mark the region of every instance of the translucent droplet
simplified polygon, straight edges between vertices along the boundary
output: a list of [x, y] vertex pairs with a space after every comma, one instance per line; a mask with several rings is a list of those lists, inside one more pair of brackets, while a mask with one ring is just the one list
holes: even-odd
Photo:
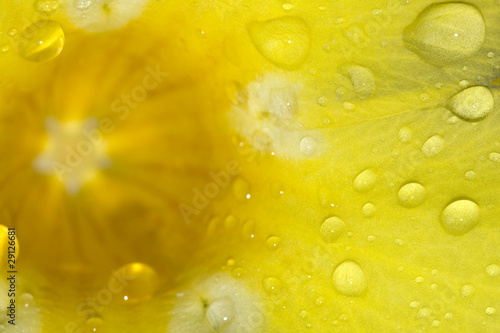
[[300, 141], [300, 150], [303, 154], [307, 156], [311, 155], [315, 152], [316, 144], [315, 140], [311, 137], [307, 136]]
[[91, 0], [74, 0], [73, 4], [75, 8], [81, 10], [85, 10], [89, 8], [92, 5], [93, 1]]
[[286, 69], [292, 69], [296, 68], [302, 64], [308, 55], [310, 47], [310, 29], [307, 23], [301, 18], [287, 16], [262, 22], [254, 22], [249, 24], [248, 28], [251, 39], [256, 48], [262, 56], [279, 67]]
[[367, 203], [363, 206], [362, 211], [364, 216], [368, 218], [372, 217], [375, 215], [376, 211], [376, 207], [374, 204], [370, 203]]
[[441, 322], [437, 320], [433, 320], [431, 324], [432, 327], [436, 327], [440, 326]]
[[409, 307], [413, 309], [415, 309], [420, 307], [420, 302], [417, 301], [413, 301], [409, 303]]
[[442, 3], [429, 6], [420, 13], [415, 21], [404, 30], [403, 38], [406, 46], [425, 60], [432, 64], [439, 65], [444, 65], [464, 60], [475, 54], [481, 47], [484, 41], [486, 32], [484, 20], [479, 10], [475, 7], [469, 4], [461, 3]]
[[475, 292], [475, 287], [469, 284], [466, 284], [462, 286], [461, 291], [461, 296], [464, 298], [472, 296]]
[[468, 180], [474, 180], [476, 177], [476, 173], [472, 170], [470, 170], [465, 173], [465, 178]]
[[441, 152], [444, 148], [444, 142], [445, 144], [444, 138], [440, 135], [435, 135], [431, 137], [424, 143], [422, 147], [422, 151], [424, 155], [429, 157], [434, 156]]
[[22, 32], [17, 45], [17, 50], [20, 56], [29, 61], [38, 62], [45, 62], [53, 59], [59, 55], [63, 48], [65, 37], [62, 27], [56, 22], [49, 20], [42, 20], [34, 23], [28, 27]]
[[494, 162], [500, 162], [500, 153], [494, 152], [493, 152], [489, 154], [489, 159]]
[[344, 232], [345, 228], [345, 223], [341, 218], [335, 217], [330, 217], [325, 220], [321, 225], [320, 229], [320, 233], [322, 237], [325, 242], [329, 243], [333, 242], [338, 239], [340, 235]]
[[237, 177], [234, 181], [232, 185], [233, 195], [234, 193], [235, 198], [241, 201], [243, 201], [247, 200], [247, 195], [249, 194], [250, 190], [250, 184], [245, 179], [241, 177]]
[[376, 87], [375, 81], [375, 77], [372, 71], [368, 68], [357, 65], [350, 65], [343, 68], [343, 71], [346, 75], [351, 81], [355, 92], [357, 96], [361, 99], [366, 99], [370, 97], [375, 93]]
[[152, 297], [156, 292], [159, 286], [159, 278], [155, 270], [151, 267], [142, 263], [130, 263], [119, 268], [111, 277], [108, 284], [110, 290], [113, 294], [113, 298], [116, 296], [118, 300], [129, 303], [141, 301]]
[[8, 52], [10, 50], [10, 46], [7, 44], [2, 44], [4, 45], [0, 45], [0, 54], [4, 54]]
[[494, 103], [493, 95], [490, 89], [485, 86], [475, 86], [466, 89], [458, 93], [449, 99], [446, 106], [457, 116], [466, 121], [480, 121], [489, 115], [493, 109]]
[[497, 264], [489, 264], [485, 269], [485, 274], [488, 276], [493, 277], [500, 276], [500, 266]]
[[424, 278], [420, 276], [419, 276], [415, 278], [415, 282], [418, 283], [422, 283], [424, 280]]
[[325, 96], [320, 96], [322, 97], [319, 97], [317, 101], [318, 105], [322, 106], [326, 106], [327, 102], [327, 100]]
[[398, 133], [398, 138], [402, 143], [406, 143], [410, 141], [412, 137], [413, 133], [412, 129], [407, 126], [402, 126]]
[[357, 176], [354, 181], [353, 186], [356, 191], [361, 192], [366, 192], [372, 189], [376, 182], [378, 177], [374, 171], [374, 170], [370, 169], [366, 169]]
[[405, 244], [403, 240], [399, 239], [395, 239], [394, 241], [395, 245], [402, 246]]
[[445, 317], [446, 320], [450, 320], [453, 319], [453, 314], [449, 312], [447, 313], [446, 313], [444, 317]]
[[478, 224], [480, 216], [480, 210], [478, 205], [472, 201], [463, 199], [455, 201], [446, 207], [441, 214], [441, 219], [444, 229], [449, 233], [457, 236], [462, 235], [470, 231]]
[[280, 279], [273, 277], [267, 277], [263, 279], [263, 286], [266, 293], [270, 295], [274, 295], [276, 294], [280, 291], [282, 283]]
[[17, 35], [18, 32], [16, 28], [13, 28], [9, 30], [8, 33], [9, 37], [13, 37]]
[[235, 313], [235, 307], [234, 303], [232, 299], [228, 297], [222, 297], [216, 299], [210, 303], [206, 309], [205, 315], [212, 329], [218, 332], [220, 331], [224, 331], [227, 326], [229, 326], [234, 317]]
[[402, 186], [398, 193], [398, 202], [403, 206], [409, 208], [417, 207], [424, 202], [426, 195], [426, 190], [421, 184], [417, 183], [409, 183], [403, 186]]
[[35, 10], [39, 13], [46, 16], [49, 16], [53, 14], [58, 10], [59, 4], [57, 0], [36, 0], [34, 4]]
[[276, 236], [271, 236], [267, 238], [266, 242], [266, 246], [270, 251], [274, 251], [280, 248], [282, 243], [282, 239]]
[[420, 309], [417, 314], [417, 318], [420, 319], [427, 319], [431, 317], [432, 315], [432, 311], [429, 307], [425, 307], [421, 309]]
[[493, 307], [488, 307], [485, 309], [485, 313], [489, 315], [494, 315], [496, 313], [496, 309]]
[[241, 267], [237, 267], [233, 270], [232, 275], [235, 278], [240, 278], [246, 273], [245, 269], [244, 269]]
[[371, 242], [375, 241], [376, 237], [372, 235], [370, 235], [367, 237], [367, 241], [370, 242]]
[[360, 266], [356, 263], [352, 261], [343, 261], [335, 270], [333, 274], [333, 282], [336, 290], [341, 294], [348, 296], [359, 296], [366, 290], [367, 286], [367, 280], [364, 272]]
[[356, 107], [355, 104], [348, 102], [343, 102], [343, 108], [347, 111], [353, 111], [355, 108]]

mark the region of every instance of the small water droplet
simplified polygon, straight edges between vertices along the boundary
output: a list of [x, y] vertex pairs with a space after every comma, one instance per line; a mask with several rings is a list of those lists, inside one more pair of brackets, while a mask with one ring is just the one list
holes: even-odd
[[[110, 278], [108, 285], [116, 291], [115, 295], [117, 299], [127, 303], [137, 302], [148, 299], [154, 295], [158, 289], [159, 285], [159, 277], [153, 268], [143, 263], [131, 263], [118, 268]], [[125, 281], [123, 277], [127, 277]]]
[[371, 203], [367, 203], [363, 206], [362, 210], [363, 214], [366, 218], [370, 218], [374, 216], [376, 214], [376, 210], [377, 210], [375, 205]]
[[495, 56], [494, 52], [488, 52], [487, 55], [488, 58], [493, 58]]
[[417, 301], [413, 301], [409, 303], [409, 307], [413, 309], [415, 309], [420, 307], [420, 302]]
[[323, 305], [324, 303], [324, 297], [320, 296], [316, 298], [315, 303], [317, 307], [318, 305], [318, 307]]
[[300, 142], [300, 150], [304, 155], [309, 156], [313, 154], [315, 152], [316, 148], [316, 143], [314, 139], [312, 137], [306, 136]]
[[34, 4], [35, 10], [39, 13], [46, 16], [49, 16], [55, 13], [59, 6], [59, 4], [57, 0], [36, 0]]
[[447, 313], [446, 313], [444, 317], [445, 317], [446, 320], [450, 320], [453, 319], [453, 314], [449, 312]]
[[403, 240], [399, 239], [395, 239], [394, 241], [395, 245], [402, 246], [405, 244]]
[[420, 276], [418, 277], [416, 277], [415, 280], [416, 283], [422, 283], [424, 280], [424, 278]]
[[34, 23], [28, 27], [22, 32], [17, 45], [17, 50], [20, 56], [29, 61], [38, 62], [45, 62], [53, 59], [59, 55], [63, 48], [65, 37], [62, 27], [56, 22], [49, 20], [42, 20]]
[[367, 237], [367, 241], [370, 242], [371, 242], [375, 241], [376, 237], [372, 235], [370, 235]]
[[4, 45], [0, 45], [0, 53], [3, 54], [7, 53], [10, 49], [10, 46], [7, 44], [2, 44]]
[[317, 101], [318, 105], [323, 106], [323, 107], [326, 106], [327, 102], [327, 100], [325, 96], [320, 96], [322, 97], [319, 97]]
[[465, 178], [466, 180], [470, 180], [470, 181], [475, 179], [476, 177], [476, 173], [472, 170], [470, 170], [465, 173]]
[[444, 142], [445, 144], [444, 138], [440, 135], [435, 135], [431, 137], [423, 144], [422, 149], [423, 154], [428, 157], [434, 156], [441, 152], [444, 148]]
[[278, 293], [281, 289], [282, 284], [281, 280], [275, 277], [267, 277], [263, 279], [263, 286], [266, 293], [270, 295], [274, 295]]
[[417, 314], [417, 318], [420, 319], [427, 319], [431, 317], [432, 315], [432, 311], [429, 307], [425, 307], [421, 309], [420, 309]]
[[9, 30], [8, 33], [9, 37], [13, 37], [17, 35], [18, 32], [16, 28], [13, 28]]
[[236, 199], [242, 201], [248, 200], [247, 199], [247, 195], [249, 194], [250, 190], [250, 184], [245, 179], [241, 177], [237, 177], [233, 182], [232, 187], [233, 193]]
[[446, 207], [441, 214], [441, 221], [445, 230], [452, 235], [460, 236], [472, 230], [479, 222], [480, 214], [480, 210], [478, 205], [472, 201], [463, 199], [455, 201]]
[[363, 171], [354, 179], [353, 186], [356, 191], [361, 192], [366, 192], [372, 189], [373, 188], [378, 177], [377, 176], [374, 170], [370, 169], [367, 169]]
[[500, 153], [494, 152], [493, 152], [489, 154], [489, 159], [494, 162], [500, 162]]
[[475, 287], [469, 284], [466, 284], [462, 286], [461, 291], [461, 295], [463, 298], [470, 297], [475, 293]]
[[489, 315], [494, 315], [496, 313], [496, 309], [493, 307], [488, 307], [485, 309], [485, 313]]
[[341, 294], [348, 296], [359, 296], [366, 290], [367, 286], [367, 280], [364, 272], [360, 266], [356, 263], [348, 260], [340, 264], [335, 270], [333, 274], [333, 282], [336, 290]]
[[345, 228], [345, 222], [341, 219], [335, 216], [326, 219], [321, 225], [320, 229], [320, 233], [324, 241], [328, 243], [331, 243], [337, 240], [342, 233], [344, 232]]
[[466, 80], [462, 80], [459, 82], [459, 86], [463, 88], [464, 88], [470, 85], [470, 82]]
[[431, 324], [432, 327], [439, 327], [441, 323], [441, 322], [437, 320], [433, 320]]
[[409, 183], [403, 186], [402, 186], [398, 193], [398, 201], [401, 206], [408, 208], [412, 208], [416, 207], [420, 205], [424, 202], [426, 195], [426, 189], [421, 184], [417, 183]]
[[232, 276], [235, 278], [240, 278], [247, 272], [241, 267], [237, 267], [233, 269]]
[[282, 239], [277, 236], [271, 236], [267, 238], [266, 242], [266, 246], [270, 251], [274, 251], [280, 248], [282, 243]]
[[295, 69], [303, 63], [309, 53], [310, 45], [310, 27], [304, 20], [298, 17], [286, 16], [261, 22], [254, 22], [248, 25], [248, 29], [252, 42], [260, 54], [269, 61], [279, 67], [286, 69]]
[[239, 221], [238, 218], [233, 215], [228, 215], [225, 219], [224, 221], [226, 228], [230, 229], [235, 228], [238, 224]]
[[355, 104], [348, 102], [343, 102], [343, 108], [347, 111], [353, 111], [355, 108], [356, 107]]
[[457, 116], [464, 120], [473, 122], [481, 120], [488, 116], [493, 109], [494, 103], [493, 95], [490, 89], [485, 86], [473, 86], [475, 87], [470, 87], [458, 93], [449, 99], [446, 106]]
[[500, 266], [497, 264], [490, 264], [485, 268], [485, 272], [487, 276], [493, 277], [500, 276]]
[[406, 143], [410, 141], [412, 137], [413, 133], [412, 129], [407, 126], [402, 126], [404, 127], [401, 127], [398, 133], [398, 138], [402, 143]]
[[484, 41], [486, 32], [484, 20], [479, 10], [474, 6], [463, 3], [443, 3], [431, 5], [424, 9], [417, 17], [415, 21], [404, 30], [403, 37], [406, 47], [417, 54], [425, 60], [432, 64], [439, 65], [443, 65], [453, 63], [464, 60], [475, 54], [481, 47]]

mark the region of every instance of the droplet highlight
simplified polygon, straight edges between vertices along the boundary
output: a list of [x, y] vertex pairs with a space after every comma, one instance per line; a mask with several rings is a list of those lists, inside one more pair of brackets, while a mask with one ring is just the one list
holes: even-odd
[[109, 280], [110, 291], [117, 295], [118, 300], [129, 303], [141, 301], [148, 299], [155, 294], [159, 286], [159, 278], [155, 270], [151, 267], [143, 263], [131, 263], [118, 268]]
[[56, 0], [36, 0], [34, 4], [35, 10], [39, 13], [46, 16], [49, 16], [55, 13], [59, 7], [59, 2]]

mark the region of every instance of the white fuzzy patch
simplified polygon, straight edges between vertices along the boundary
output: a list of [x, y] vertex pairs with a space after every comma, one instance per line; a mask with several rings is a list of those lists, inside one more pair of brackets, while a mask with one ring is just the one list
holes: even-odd
[[171, 319], [166, 331], [170, 333], [183, 333], [187, 332], [208, 333], [218, 332], [235, 333], [253, 333], [264, 332], [265, 320], [260, 299], [250, 292], [243, 282], [235, 279], [226, 273], [218, 273], [211, 276], [195, 281], [190, 288], [178, 294], [174, 308], [170, 313]]
[[140, 17], [149, 0], [68, 0], [67, 6], [65, 6], [70, 22], [76, 26], [89, 32], [100, 32], [113, 30], [122, 28], [131, 21]]
[[8, 288], [7, 284], [2, 281], [0, 285], [0, 290], [2, 294], [0, 298], [1, 313], [0, 322], [0, 332], [11, 333], [20, 333], [24, 332], [37, 333], [42, 332], [42, 326], [40, 309], [37, 307], [32, 295], [25, 293], [17, 296], [15, 305], [16, 309], [14, 325], [8, 322], [8, 321], [12, 319], [7, 316], [7, 307], [11, 300], [7, 296], [7, 292]]

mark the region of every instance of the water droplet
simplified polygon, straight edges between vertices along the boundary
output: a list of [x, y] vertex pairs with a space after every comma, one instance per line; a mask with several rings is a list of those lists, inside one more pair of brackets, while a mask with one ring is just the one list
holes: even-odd
[[485, 268], [485, 272], [487, 276], [493, 277], [500, 276], [500, 266], [497, 264], [490, 264]]
[[249, 194], [250, 190], [250, 184], [245, 179], [241, 177], [237, 177], [234, 181], [232, 185], [233, 193], [236, 199], [242, 201], [248, 200], [247, 199], [247, 195]]
[[376, 87], [375, 81], [375, 77], [372, 71], [368, 68], [357, 65], [350, 65], [343, 68], [343, 72], [351, 81], [355, 92], [357, 96], [361, 99], [366, 99], [370, 97], [375, 93]]
[[458, 236], [462, 235], [470, 231], [478, 224], [480, 215], [480, 210], [478, 205], [472, 201], [463, 199], [455, 201], [446, 207], [441, 214], [441, 219], [444, 229], [450, 234]]
[[494, 162], [500, 162], [500, 153], [494, 152], [493, 152], [489, 154], [489, 159]]
[[292, 9], [293, 7], [293, 5], [289, 3], [286, 3], [282, 5], [282, 8], [286, 11], [288, 11]]
[[402, 143], [406, 143], [410, 141], [412, 137], [413, 133], [412, 129], [407, 126], [402, 126], [398, 133], [398, 138]]
[[378, 177], [374, 171], [374, 170], [370, 169], [366, 169], [357, 176], [354, 181], [353, 186], [356, 191], [361, 192], [366, 192], [372, 189], [376, 182]]
[[476, 177], [476, 173], [472, 170], [470, 170], [465, 173], [465, 178], [468, 180], [474, 180]]
[[374, 216], [376, 214], [376, 210], [377, 210], [375, 205], [371, 203], [367, 203], [363, 206], [362, 211], [365, 217], [369, 218]]
[[322, 106], [326, 106], [327, 102], [326, 97], [324, 96], [320, 96], [322, 97], [319, 97], [317, 101], [318, 105]]
[[333, 274], [333, 282], [336, 290], [341, 294], [348, 296], [359, 296], [366, 290], [367, 286], [367, 280], [364, 272], [360, 266], [356, 263], [352, 261], [343, 261], [335, 270]]
[[496, 313], [496, 309], [493, 307], [488, 307], [485, 309], [485, 313], [489, 315], [494, 315]]
[[356, 107], [355, 104], [348, 102], [343, 102], [343, 108], [347, 111], [353, 111], [355, 108]]
[[310, 28], [306, 22], [300, 18], [287, 16], [279, 18], [273, 19], [261, 22], [254, 22], [249, 24], [248, 28], [251, 39], [256, 48], [262, 56], [279, 67], [286, 69], [295, 69], [303, 63], [309, 53], [310, 45]]
[[404, 30], [403, 38], [407, 48], [416, 53], [425, 60], [432, 64], [439, 65], [444, 65], [467, 59], [478, 51], [483, 44], [486, 32], [483, 18], [479, 10], [475, 7], [471, 5], [463, 3], [447, 3], [443, 4], [436, 4], [429, 6], [421, 12], [413, 23]]
[[415, 280], [416, 283], [422, 283], [424, 280], [424, 278], [420, 276], [418, 277], [416, 277]]
[[431, 324], [432, 327], [436, 327], [440, 326], [441, 322], [437, 320], [433, 320]]
[[43, 15], [48, 16], [52, 15], [58, 8], [59, 4], [57, 0], [36, 0], [34, 4], [35, 10], [39, 13]]
[[371, 242], [375, 241], [376, 237], [372, 235], [370, 235], [367, 237], [367, 241], [370, 242]]
[[91, 0], [74, 0], [73, 4], [76, 9], [81, 10], [86, 10], [92, 5], [93, 1]]
[[449, 312], [447, 313], [446, 313], [444, 317], [445, 317], [446, 320], [450, 320], [453, 319], [453, 314]]
[[318, 305], [318, 307], [323, 305], [324, 303], [324, 297], [320, 296], [316, 298], [315, 303], [317, 307]]
[[466, 285], [463, 285], [460, 292], [461, 292], [461, 296], [464, 298], [472, 296], [475, 292], [475, 287], [469, 284], [464, 284]]
[[417, 183], [409, 183], [403, 186], [402, 186], [398, 193], [398, 201], [401, 205], [405, 207], [410, 208], [416, 207], [420, 205], [424, 202], [426, 195], [426, 190], [421, 184]]
[[263, 279], [263, 286], [266, 293], [270, 295], [274, 295], [276, 294], [280, 291], [282, 283], [280, 279], [273, 277], [267, 277]]
[[312, 137], [306, 136], [300, 142], [300, 150], [304, 155], [308, 156], [312, 155], [315, 151], [316, 143], [314, 139]]
[[487, 55], [488, 58], [492, 58], [496, 55], [492, 52], [488, 52]]
[[338, 239], [340, 235], [344, 232], [345, 228], [345, 222], [341, 219], [337, 217], [333, 216], [326, 219], [321, 225], [320, 229], [320, 233], [324, 241], [328, 243], [331, 243]]
[[395, 239], [394, 241], [395, 245], [402, 246], [405, 244], [403, 240], [399, 239]]
[[427, 319], [431, 317], [432, 315], [432, 311], [429, 307], [425, 307], [421, 309], [420, 309], [417, 314], [417, 318], [420, 319]]
[[42, 20], [34, 23], [28, 27], [22, 32], [17, 45], [17, 49], [20, 56], [29, 61], [38, 62], [45, 62], [53, 59], [59, 55], [63, 48], [65, 37], [62, 27], [56, 22], [49, 20]]
[[481, 120], [488, 116], [493, 109], [494, 103], [493, 95], [490, 89], [485, 86], [475, 86], [466, 89], [458, 93], [449, 99], [446, 106], [457, 116], [464, 120], [473, 122]]
[[247, 272], [241, 267], [237, 267], [233, 270], [232, 275], [235, 278], [240, 278]]
[[13, 28], [9, 30], [8, 33], [9, 37], [13, 37], [17, 35], [18, 32], [17, 29]]
[[151, 267], [142, 263], [130, 263], [119, 268], [111, 277], [108, 284], [110, 291], [120, 300], [128, 303], [142, 301], [150, 298], [155, 294], [159, 286], [159, 278], [155, 270]]
[[423, 154], [427, 156], [428, 157], [434, 156], [441, 152], [444, 148], [444, 142], [445, 144], [444, 138], [440, 135], [435, 135], [431, 137], [423, 144], [422, 149]]
[[0, 45], [0, 53], [3, 54], [7, 53], [10, 49], [10, 46], [7, 44], [2, 44], [4, 45]]
[[205, 314], [208, 321], [213, 330], [218, 331], [224, 331], [227, 326], [229, 326], [234, 317], [235, 313], [235, 307], [234, 303], [232, 299], [228, 297], [222, 297], [216, 299], [210, 303], [206, 309], [206, 313]]
[[413, 309], [415, 309], [420, 307], [420, 302], [417, 301], [413, 301], [409, 303], [409, 307]]
[[266, 242], [266, 246], [269, 250], [274, 251], [280, 248], [282, 243], [282, 239], [276, 236], [271, 236], [267, 238]]

